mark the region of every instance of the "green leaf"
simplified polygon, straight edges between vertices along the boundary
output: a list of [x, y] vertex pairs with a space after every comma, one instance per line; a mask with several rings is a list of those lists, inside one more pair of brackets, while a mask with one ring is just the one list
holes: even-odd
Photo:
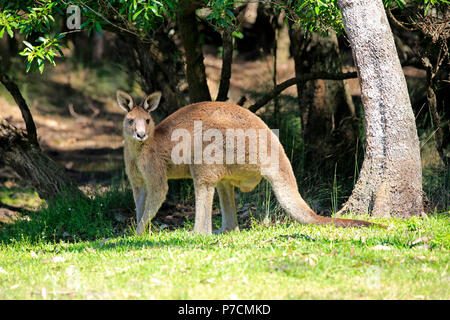
[[28, 73], [30, 69], [33, 62], [31, 61], [30, 60], [27, 64], [26, 68], [26, 72]]
[[317, 16], [318, 14], [319, 16], [320, 10], [320, 9], [317, 5], [315, 8], [314, 6], [314, 10]]
[[3, 27], [0, 32], [0, 38], [3, 38], [4, 33], [5, 29], [5, 27]]
[[11, 37], [9, 38], [13, 38], [14, 36], [13, 32], [10, 26], [8, 24], [6, 27], [8, 35]]
[[44, 61], [42, 60], [38, 60], [39, 70], [42, 75], [44, 68]]
[[133, 21], [136, 20], [137, 16], [145, 9], [142, 9], [138, 11], [132, 16], [132, 19]]
[[234, 37], [241, 39], [245, 38], [244, 37], [243, 33], [242, 33], [238, 31], [233, 31], [232, 34]]
[[102, 28], [99, 22], [96, 21], [95, 24], [95, 28], [97, 33], [100, 35], [102, 31]]
[[24, 40], [23, 42], [26, 46], [32, 50], [34, 50], [34, 47], [28, 42]]
[[24, 50], [20, 52], [19, 51], [19, 55], [23, 56], [27, 56], [31, 54], [32, 52], [26, 49]]

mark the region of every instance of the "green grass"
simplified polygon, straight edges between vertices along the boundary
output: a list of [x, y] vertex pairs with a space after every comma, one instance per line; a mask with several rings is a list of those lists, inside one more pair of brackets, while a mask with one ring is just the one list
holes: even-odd
[[8, 188], [4, 186], [0, 186], [0, 202], [11, 206], [23, 208], [35, 208], [41, 205], [43, 202], [35, 191], [30, 188], [14, 187]]
[[[338, 229], [331, 226], [305, 226], [290, 222], [262, 224], [253, 219], [250, 228], [222, 235], [201, 236], [191, 233], [192, 223], [173, 231], [161, 230], [137, 237], [132, 228], [117, 228], [112, 221], [112, 209], [128, 201], [129, 193], [118, 190], [112, 190], [96, 197], [90, 207], [59, 202], [55, 208], [41, 209], [40, 215], [5, 226], [0, 232], [0, 299], [398, 299], [449, 299], [449, 263], [450, 233], [449, 214], [433, 215], [425, 218], [399, 219], [366, 219], [390, 226], [387, 230], [375, 228], [359, 229]], [[67, 205], [71, 206], [75, 212], [67, 213]], [[61, 229], [70, 235], [77, 234], [66, 239]]]

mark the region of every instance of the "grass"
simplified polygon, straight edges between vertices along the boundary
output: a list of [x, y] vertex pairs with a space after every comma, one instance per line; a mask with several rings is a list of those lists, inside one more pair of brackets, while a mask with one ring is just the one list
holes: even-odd
[[41, 200], [36, 192], [30, 188], [25, 188], [17, 186], [13, 186], [9, 188], [5, 186], [0, 186], [0, 202], [5, 204], [11, 206], [22, 208], [33, 208], [37, 207], [41, 205], [43, 201]]
[[113, 217], [114, 208], [122, 207], [129, 202], [129, 191], [117, 188], [94, 196], [90, 206], [77, 202], [78, 206], [63, 198], [53, 206], [41, 209], [37, 214], [4, 226], [0, 233], [0, 299], [449, 299], [449, 263], [450, 233], [449, 214], [436, 214], [425, 218], [399, 219], [363, 218], [390, 226], [387, 230], [375, 228], [359, 229], [340, 229], [329, 226], [303, 226], [285, 219], [284, 222], [271, 221], [264, 225], [252, 217], [250, 227], [237, 232], [221, 235], [203, 236], [191, 233], [192, 222], [172, 231], [159, 229], [142, 236], [135, 236], [132, 226], [126, 224], [119, 227]]

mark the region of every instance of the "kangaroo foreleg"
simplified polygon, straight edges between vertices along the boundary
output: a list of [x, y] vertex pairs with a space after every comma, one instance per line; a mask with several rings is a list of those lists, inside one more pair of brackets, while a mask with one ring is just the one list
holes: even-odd
[[156, 214], [159, 209], [164, 201], [165, 200], [168, 189], [167, 185], [153, 188], [148, 186], [145, 195], [145, 200], [144, 209], [139, 221], [135, 232], [139, 235], [143, 233], [149, 222]]
[[137, 223], [140, 221], [143, 215], [145, 208], [146, 199], [147, 193], [145, 189], [146, 188], [142, 188], [139, 193], [138, 198], [136, 202], [136, 205]]

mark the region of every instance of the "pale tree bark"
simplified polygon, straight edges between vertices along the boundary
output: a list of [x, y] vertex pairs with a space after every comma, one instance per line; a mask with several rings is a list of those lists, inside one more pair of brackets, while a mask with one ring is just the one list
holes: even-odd
[[364, 161], [356, 184], [350, 197], [338, 214], [350, 211], [356, 214], [369, 213], [374, 216], [384, 216], [407, 217], [423, 214], [422, 177], [419, 142], [413, 113], [405, 80], [395, 46], [393, 37], [381, 0], [338, 0], [348, 38], [350, 42], [360, 84], [365, 118], [366, 147]]

